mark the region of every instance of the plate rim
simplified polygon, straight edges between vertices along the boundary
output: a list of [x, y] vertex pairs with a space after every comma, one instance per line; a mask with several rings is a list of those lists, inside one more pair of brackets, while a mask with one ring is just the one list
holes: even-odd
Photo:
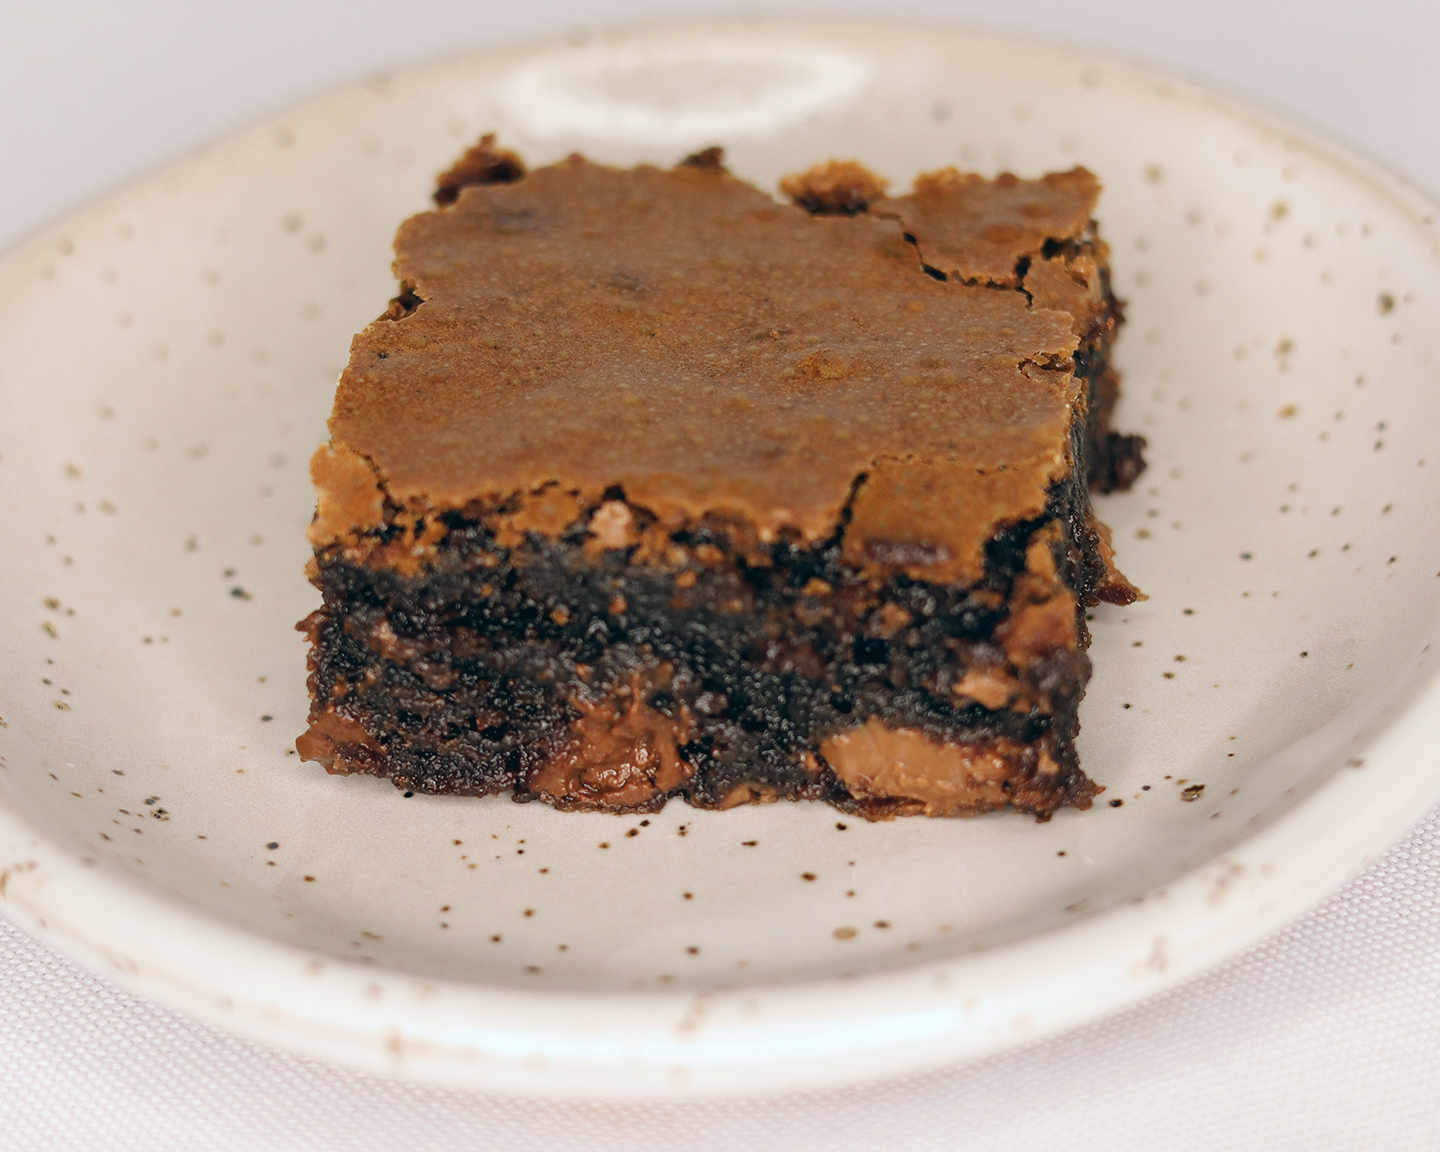
[[[117, 873], [93, 867], [31, 826], [23, 815], [0, 802], [0, 910], [71, 959], [154, 1001], [255, 1040], [384, 1076], [466, 1088], [573, 1099], [662, 1099], [774, 1094], [889, 1077], [983, 1056], [1059, 1033], [1153, 997], [1269, 936], [1324, 899], [1416, 823], [1440, 798], [1440, 755], [1427, 746], [1440, 719], [1440, 673], [1433, 673], [1368, 741], [1364, 772], [1337, 771], [1265, 828], [1137, 900], [1044, 932], [967, 955], [841, 979], [774, 983], [714, 992], [545, 992], [430, 978], [332, 960], [238, 927]], [[873, 30], [1034, 51], [1098, 66], [1123, 80], [1199, 104], [1277, 137], [1354, 178], [1430, 231], [1432, 248], [1440, 253], [1440, 201], [1372, 159], [1261, 109], [1121, 57], [1018, 37], [897, 20], [641, 21], [618, 30], [621, 36], [688, 33], [832, 35]], [[1057, 949], [1089, 958], [1041, 1008], [1017, 991], [980, 1005], [963, 995], [977, 977], [1028, 966]], [[62, 228], [147, 187], [195, 154], [194, 149], [32, 231], [0, 256], [2, 278]], [[362, 80], [331, 88], [220, 137], [209, 148], [266, 131], [289, 115], [367, 88]], [[389, 73], [413, 75], [473, 60], [538, 53], [566, 42], [557, 37], [452, 56]], [[298, 1013], [266, 992], [266, 981], [287, 971], [313, 1012]], [[770, 1007], [778, 1019], [748, 1020], [746, 1003], [762, 997], [786, 1002]], [[1324, 838], [1303, 833], [1335, 815]], [[834, 1008], [837, 994], [870, 1008]], [[755, 1059], [768, 1043], [770, 1060]]]

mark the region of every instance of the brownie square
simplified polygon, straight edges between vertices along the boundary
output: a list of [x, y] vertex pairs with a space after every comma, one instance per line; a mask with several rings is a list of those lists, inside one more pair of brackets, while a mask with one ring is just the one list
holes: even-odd
[[436, 208], [404, 222], [395, 241], [400, 295], [353, 343], [324, 445], [311, 464], [318, 493], [310, 574], [325, 603], [299, 626], [310, 635], [311, 725], [296, 746], [331, 771], [377, 773], [412, 791], [540, 799], [562, 809], [654, 811], [674, 795], [703, 808], [813, 798], [869, 818], [1086, 807], [1097, 790], [1076, 761], [1077, 709], [1089, 675], [1085, 607], [1138, 595], [1112, 565], [1107, 532], [1092, 515], [1088, 490], [1128, 486], [1139, 470], [1141, 441], [1108, 428], [1119, 385], [1107, 356], [1121, 317], [1091, 216], [1100, 186], [1083, 168], [1030, 181], [934, 172], [903, 197], [885, 198], [883, 181], [853, 163], [827, 163], [785, 182], [786, 205], [727, 173], [715, 148], [672, 167], [605, 168], [577, 156], [533, 172], [487, 137], [441, 178]]

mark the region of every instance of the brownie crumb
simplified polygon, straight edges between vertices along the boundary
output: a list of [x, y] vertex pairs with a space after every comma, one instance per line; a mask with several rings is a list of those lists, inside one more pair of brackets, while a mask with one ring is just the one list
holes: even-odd
[[865, 212], [869, 205], [883, 197], [889, 182], [877, 176], [855, 161], [831, 161], [814, 166], [802, 174], [786, 176], [780, 184], [781, 191], [798, 206], [815, 215], [854, 215]]
[[495, 134], [487, 133], [449, 169], [437, 178], [437, 187], [433, 195], [434, 202], [441, 207], [455, 203], [461, 190], [465, 186], [516, 182], [526, 173], [523, 161], [513, 152], [495, 147]]
[[[398, 295], [391, 300], [385, 312], [380, 315], [379, 320], [388, 321], [397, 321], [409, 316], [417, 310], [424, 301], [415, 291], [415, 284], [402, 281], [401, 289]], [[382, 353], [382, 358], [387, 358]]]
[[680, 166], [725, 172], [723, 163], [724, 149], [718, 146], [711, 146], [689, 155], [680, 162]]
[[1102, 494], [1129, 490], [1145, 468], [1144, 449], [1148, 446], [1145, 437], [1137, 434], [1123, 434], [1112, 431], [1107, 433], [1101, 449], [1092, 463], [1091, 482], [1093, 487]]

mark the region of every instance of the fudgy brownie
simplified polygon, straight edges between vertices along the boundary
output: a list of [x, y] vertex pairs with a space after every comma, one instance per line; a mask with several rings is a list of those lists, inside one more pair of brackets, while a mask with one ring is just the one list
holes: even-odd
[[705, 809], [804, 797], [868, 817], [970, 814], [1010, 806], [1044, 817], [1063, 803], [1086, 808], [1097, 790], [1076, 762], [1077, 709], [1090, 671], [1085, 607], [1138, 595], [1112, 565], [1107, 532], [1091, 513], [1089, 490], [1125, 487], [1140, 470], [1142, 441], [1109, 430], [1118, 383], [1107, 357], [1120, 317], [1091, 215], [1100, 187], [1083, 168], [1030, 180], [931, 173], [907, 196], [884, 197], [884, 182], [854, 163], [828, 163], [784, 182], [785, 205], [727, 173], [716, 148], [671, 167], [606, 168], [577, 156], [531, 172], [487, 137], [441, 178], [436, 207], [403, 223], [396, 242], [399, 296], [355, 341], [312, 472], [318, 491], [310, 575], [325, 603], [299, 626], [310, 636], [311, 725], [297, 748], [333, 772], [373, 772], [413, 791], [539, 799], [565, 809], [653, 811], [674, 795]]

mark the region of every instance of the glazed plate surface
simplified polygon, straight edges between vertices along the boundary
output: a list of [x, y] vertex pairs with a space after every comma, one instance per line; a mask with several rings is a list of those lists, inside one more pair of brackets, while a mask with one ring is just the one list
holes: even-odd
[[[228, 139], [49, 228], [0, 260], [0, 815], [0, 909], [74, 957], [167, 1004], [274, 1044], [386, 1074], [494, 1090], [609, 1098], [778, 1091], [891, 1074], [1005, 1049], [1137, 1001], [1252, 943], [1329, 892], [1440, 800], [1435, 637], [1440, 629], [1440, 245], [1432, 202], [1358, 160], [1201, 91], [1100, 58], [1022, 43], [885, 25], [741, 24], [664, 28], [462, 59], [339, 91]], [[292, 754], [306, 714], [305, 643], [292, 626], [319, 602], [302, 575], [313, 496], [306, 475], [352, 335], [393, 295], [389, 243], [399, 220], [426, 207], [433, 175], [488, 129], [536, 165], [578, 150], [606, 163], [664, 163], [719, 142], [733, 171], [763, 187], [825, 158], [857, 158], [904, 188], [916, 173], [947, 166], [1033, 175], [1083, 162], [1106, 184], [1098, 213], [1129, 319], [1117, 349], [1126, 389], [1116, 425], [1148, 436], [1150, 468], [1132, 493], [1098, 499], [1124, 570], [1151, 599], [1097, 610], [1081, 746], [1086, 772], [1108, 789], [1089, 813], [867, 824], [818, 806], [782, 804], [713, 814], [674, 803], [650, 818], [558, 813], [538, 804], [403, 795], [381, 780], [331, 777]]]

